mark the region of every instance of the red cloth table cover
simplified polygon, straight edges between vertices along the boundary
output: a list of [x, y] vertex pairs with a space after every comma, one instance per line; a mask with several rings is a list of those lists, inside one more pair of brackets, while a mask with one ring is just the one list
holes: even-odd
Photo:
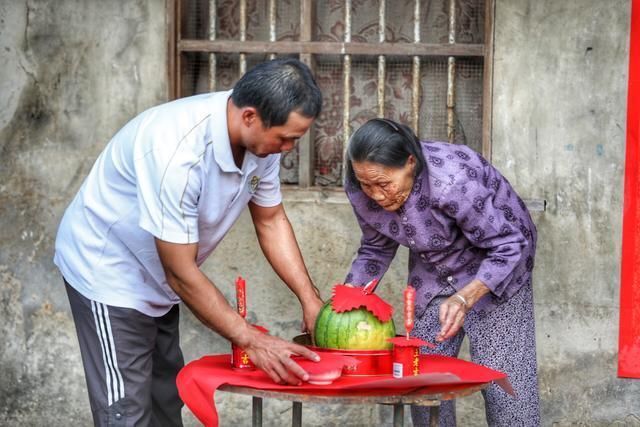
[[177, 385], [181, 399], [198, 419], [206, 426], [218, 426], [218, 419], [214, 397], [215, 391], [222, 385], [244, 386], [263, 390], [282, 391], [289, 393], [332, 396], [351, 395], [400, 395], [418, 392], [423, 393], [447, 391], [447, 387], [458, 388], [462, 385], [482, 384], [494, 381], [509, 393], [513, 392], [505, 374], [461, 359], [436, 355], [420, 355], [420, 375], [395, 379], [391, 374], [371, 376], [342, 376], [329, 385], [316, 385], [305, 383], [299, 386], [280, 385], [275, 383], [261, 370], [248, 371], [231, 369], [230, 354], [205, 356], [188, 364], [178, 374]]

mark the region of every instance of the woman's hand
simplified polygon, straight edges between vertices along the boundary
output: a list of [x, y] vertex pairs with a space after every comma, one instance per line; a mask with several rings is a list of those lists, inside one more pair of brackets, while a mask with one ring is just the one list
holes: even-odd
[[456, 335], [464, 323], [466, 314], [477, 301], [483, 296], [490, 291], [488, 287], [478, 279], [474, 279], [473, 281], [447, 299], [441, 304], [439, 312], [439, 318], [441, 325], [441, 329], [436, 338], [436, 342], [441, 342]]
[[455, 336], [464, 323], [466, 313], [468, 309], [465, 303], [454, 294], [441, 304], [439, 312], [439, 318], [441, 325], [441, 329], [436, 338], [436, 342], [441, 342], [454, 336]]

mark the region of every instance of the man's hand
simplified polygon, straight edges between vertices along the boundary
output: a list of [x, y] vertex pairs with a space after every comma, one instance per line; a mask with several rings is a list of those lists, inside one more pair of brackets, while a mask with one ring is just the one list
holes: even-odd
[[302, 332], [307, 332], [313, 336], [315, 327], [315, 323], [318, 315], [320, 311], [324, 304], [322, 300], [318, 297], [310, 299], [312, 301], [307, 301], [302, 304], [303, 312], [303, 328]]
[[441, 342], [456, 335], [464, 323], [466, 314], [476, 302], [490, 290], [484, 283], [477, 279], [475, 279], [459, 291], [444, 301], [441, 305], [439, 311], [439, 318], [441, 325], [441, 329], [436, 338], [436, 342]]
[[308, 381], [308, 373], [290, 358], [293, 355], [298, 355], [317, 362], [320, 356], [303, 346], [288, 342], [279, 338], [265, 334], [252, 328], [252, 330], [249, 334], [248, 344], [243, 347], [254, 364], [270, 376], [274, 382], [281, 384], [300, 385], [302, 381]]

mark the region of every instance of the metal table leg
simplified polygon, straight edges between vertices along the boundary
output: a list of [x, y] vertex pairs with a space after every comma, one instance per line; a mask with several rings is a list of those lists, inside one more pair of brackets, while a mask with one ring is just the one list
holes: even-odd
[[404, 419], [404, 404], [400, 403], [398, 404], [394, 404], [393, 407], [393, 426], [396, 427], [403, 427]]
[[440, 409], [439, 405], [437, 406], [431, 406], [430, 409], [430, 427], [438, 427], [439, 425], [439, 409]]
[[292, 427], [301, 427], [302, 425], [301, 418], [302, 420], [302, 402], [298, 402], [294, 401], [293, 403], [292, 410]]
[[259, 397], [252, 397], [252, 427], [262, 427], [262, 403], [263, 399]]

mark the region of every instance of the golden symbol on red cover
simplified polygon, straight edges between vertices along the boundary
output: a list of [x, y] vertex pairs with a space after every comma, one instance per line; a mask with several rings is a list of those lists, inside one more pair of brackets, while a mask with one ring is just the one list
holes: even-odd
[[250, 359], [249, 359], [248, 355], [244, 352], [243, 351], [241, 358], [243, 366], [244, 365], [248, 364]]

